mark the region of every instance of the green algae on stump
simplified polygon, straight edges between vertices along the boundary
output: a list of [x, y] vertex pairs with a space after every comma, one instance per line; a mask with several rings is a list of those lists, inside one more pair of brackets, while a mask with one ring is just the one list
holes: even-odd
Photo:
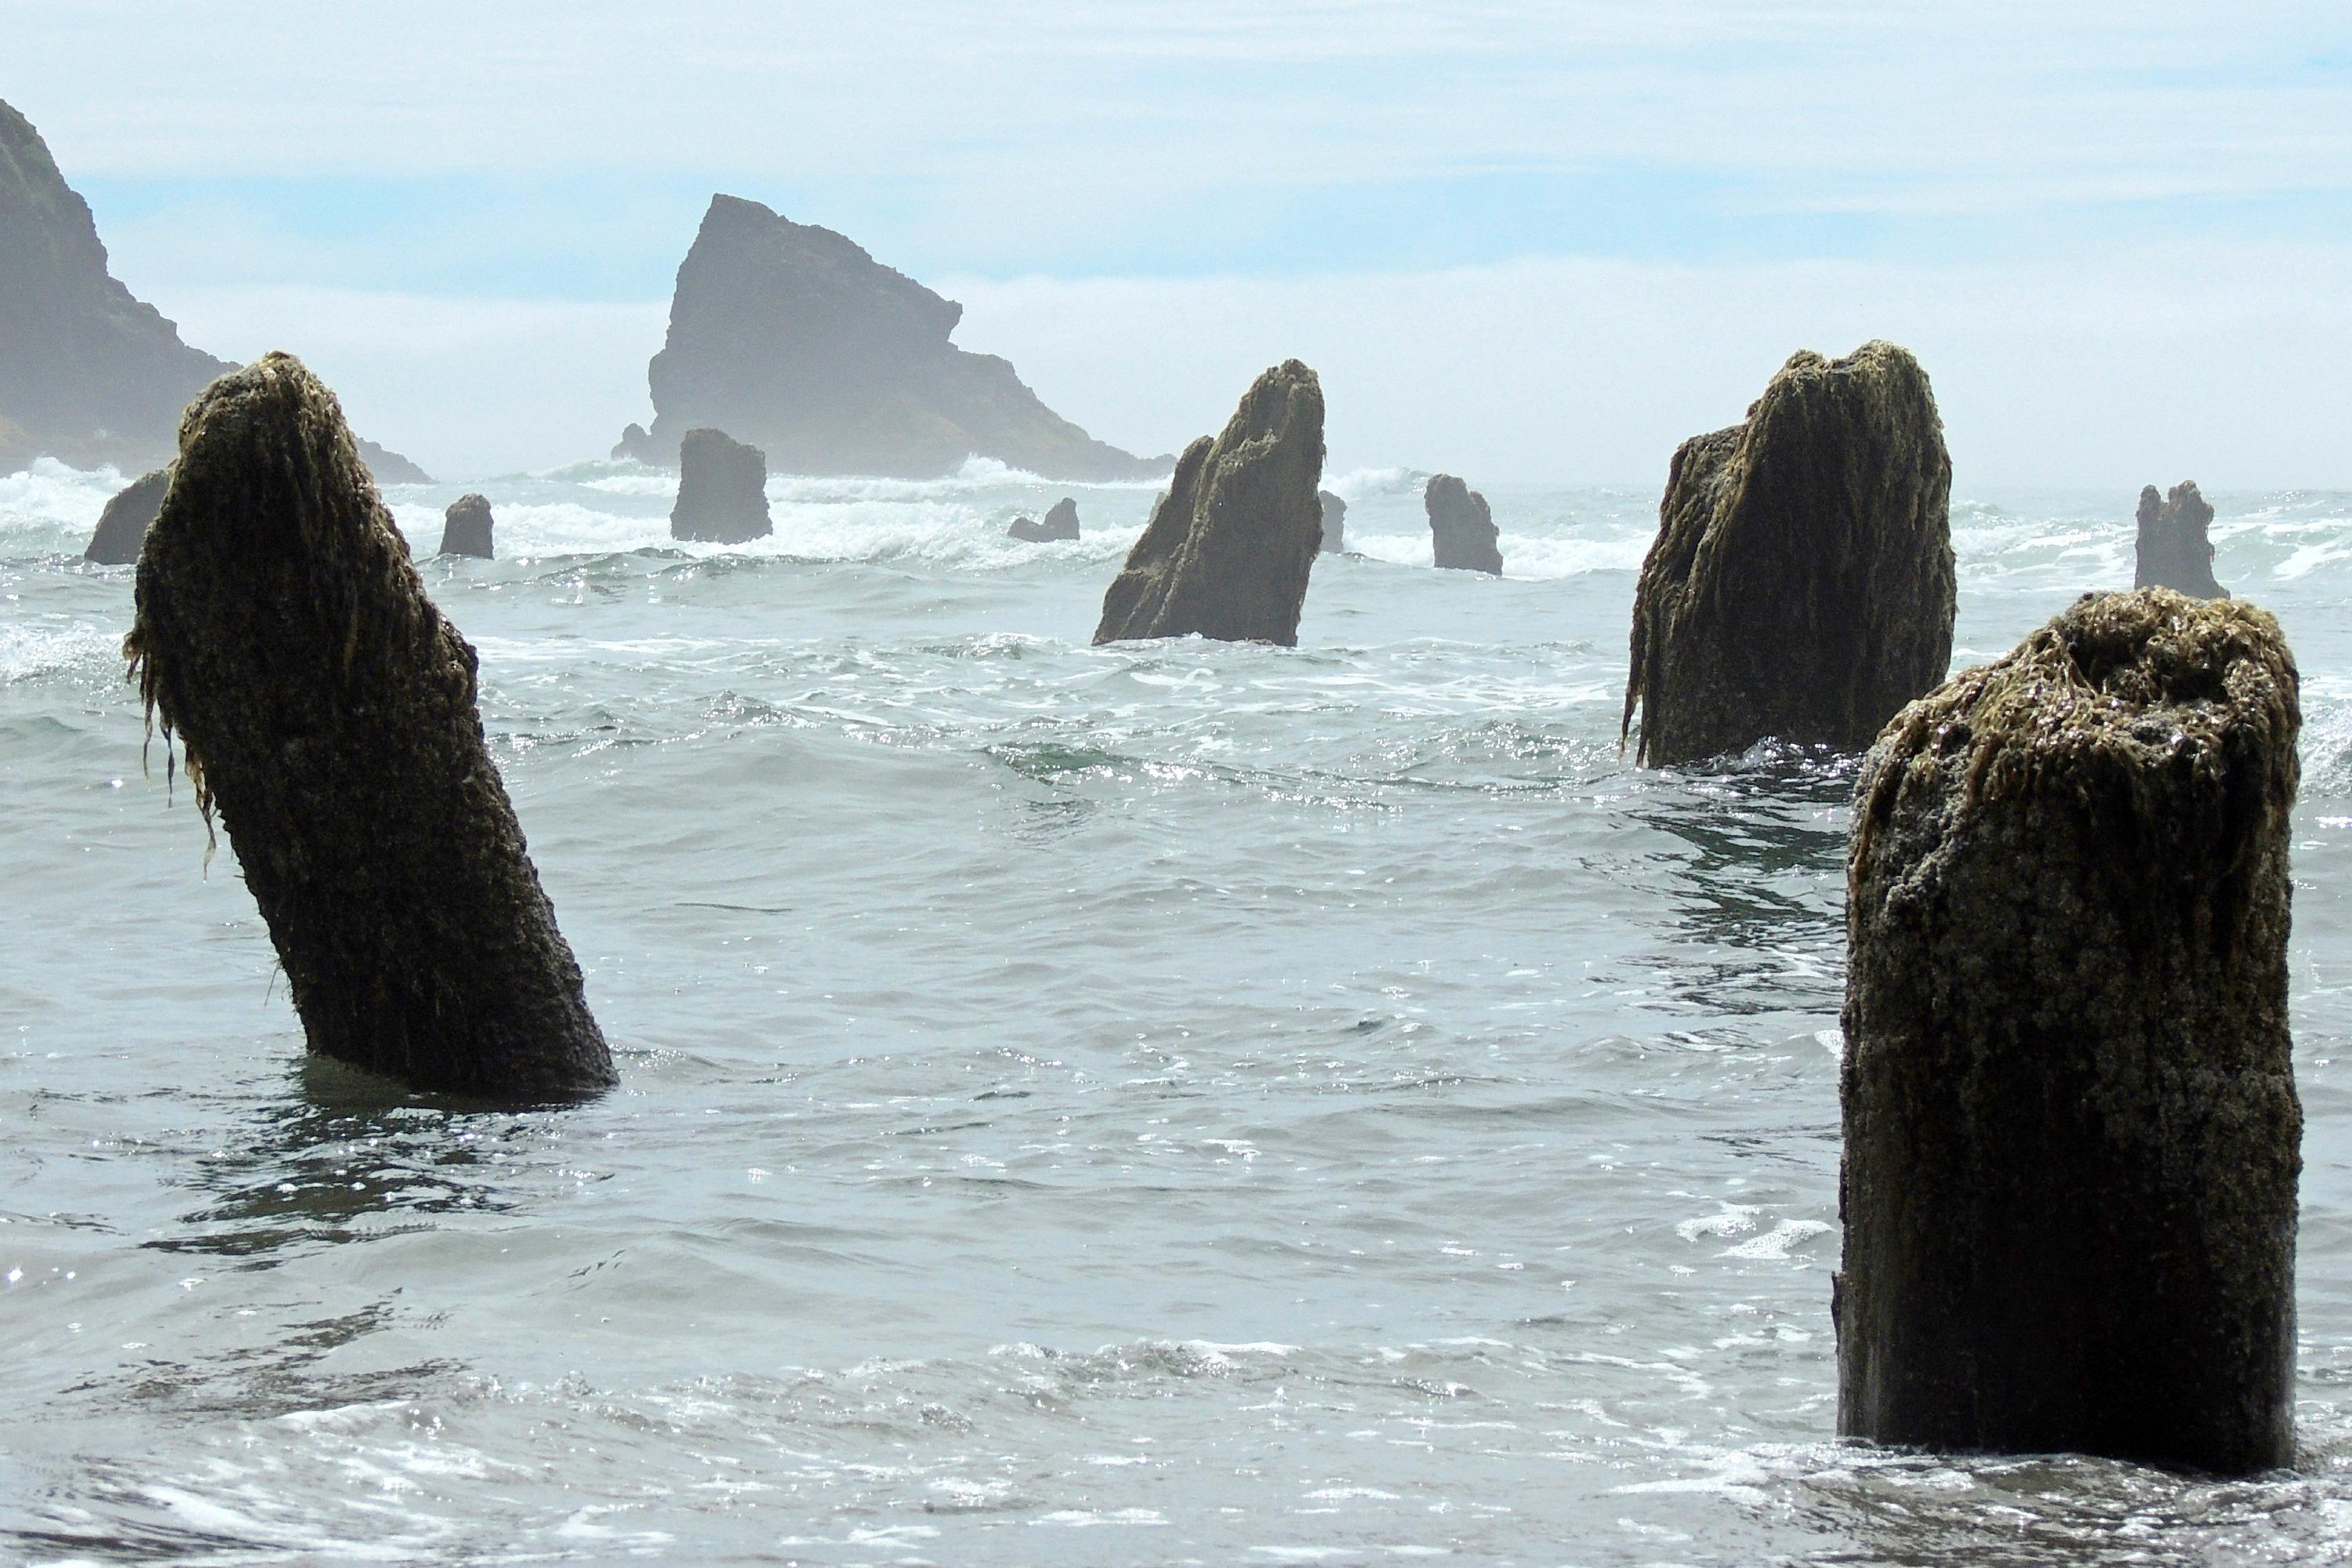
[[295, 358], [276, 353], [203, 390], [183, 417], [175, 477], [139, 561], [135, 622], [124, 646], [152, 720], [179, 742], [202, 808], [224, 824], [280, 958], [310, 1049], [432, 1090], [534, 1102], [592, 1093], [615, 1081], [610, 1058], [483, 735], [476, 702], [477, 655], [426, 597], [404, 543], [359, 458], [335, 397]]
[[1179, 458], [1171, 485], [1108, 592], [1095, 642], [1192, 635], [1293, 646], [1308, 579], [1324, 531], [1317, 488], [1324, 458], [1324, 405], [1316, 373], [1295, 359], [1265, 371], [1248, 389], [1221, 436], [1195, 440]]
[[1948, 516], [1950, 467], [1928, 378], [1907, 350], [1875, 341], [1834, 362], [1801, 351], [1777, 374], [1741, 425], [1688, 439], [1675, 451], [1660, 511], [1662, 528], [1641, 569], [1633, 613], [1623, 733], [1641, 711], [1639, 761], [1667, 766], [1744, 748], [1765, 737], [1861, 751], [1903, 705], [1936, 686], [1948, 669], [1957, 588]]
[[2202, 497], [2195, 481], [2184, 481], [2161, 497], [2154, 485], [2144, 487], [2137, 511], [2135, 587], [2166, 586], [2194, 597], [2226, 598], [2230, 596], [2213, 574], [2214, 550], [2207, 533], [2215, 510]]
[[2274, 620], [2258, 608], [2155, 590], [2084, 597], [1996, 662], [1962, 673], [1897, 716], [1865, 758], [1857, 785], [1849, 865], [1841, 1275], [1834, 1289], [1841, 1432], [1887, 1443], [1999, 1452], [2077, 1451], [2237, 1474], [2292, 1461], [2294, 1245], [2301, 1125], [2288, 1029], [2289, 814], [2297, 784], [2298, 675]]

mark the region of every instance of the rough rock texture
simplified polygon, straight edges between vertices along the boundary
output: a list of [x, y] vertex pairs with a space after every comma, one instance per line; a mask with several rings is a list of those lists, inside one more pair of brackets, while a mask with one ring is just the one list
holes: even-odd
[[1016, 517], [1008, 530], [1009, 537], [1028, 542], [1074, 541], [1080, 537], [1079, 521], [1074, 498], [1065, 497], [1049, 509], [1042, 521], [1024, 515]]
[[160, 509], [172, 479], [170, 466], [147, 473], [110, 499], [103, 511], [85, 552], [85, 560], [95, 563], [119, 565], [134, 563], [138, 559], [144, 536]]
[[688, 430], [682, 443], [680, 488], [671, 516], [671, 536], [679, 540], [732, 543], [769, 535], [773, 530], [764, 489], [767, 472], [765, 455], [759, 447], [740, 442], [716, 429]]
[[1766, 736], [1860, 751], [1906, 703], [1937, 685], [1948, 668], [1956, 595], [1948, 514], [1950, 467], [1928, 378], [1910, 353], [1875, 341], [1832, 363], [1807, 351], [1792, 356], [1749, 410], [1745, 424], [1685, 440], [1675, 454], [1661, 510], [1661, 530], [1643, 565], [1633, 612], [1623, 731], [1641, 709], [1640, 760], [1664, 766], [1744, 748]]
[[2183, 481], [2161, 498], [2155, 486], [2144, 487], [2138, 502], [2135, 588], [2162, 585], [2199, 598], [2229, 598], [2212, 573], [2214, 551], [2207, 533], [2215, 510], [2201, 496], [2195, 481]]
[[1439, 568], [1467, 569], [1500, 575], [1502, 567], [1497, 531], [1486, 500], [1456, 477], [1441, 474], [1433, 476], [1425, 487], [1424, 500], [1432, 534], [1434, 563]]
[[1002, 358], [966, 353], [949, 342], [962, 309], [879, 262], [839, 233], [791, 222], [756, 202], [716, 195], [677, 276], [666, 347], [649, 363], [653, 452], [666, 460], [689, 427], [718, 425], [763, 447], [781, 471], [932, 477], [950, 473], [974, 454], [1050, 478], [1089, 480], [1138, 478], [1166, 469], [1169, 458], [1141, 459], [1096, 440], [1045, 406]]
[[1345, 548], [1344, 529], [1347, 503], [1343, 498], [1328, 489], [1318, 492], [1322, 531], [1320, 547], [1322, 552], [1343, 552]]
[[438, 553], [493, 559], [494, 514], [488, 500], [478, 493], [468, 493], [451, 504], [445, 512], [445, 528]]
[[[170, 460], [182, 408], [201, 387], [235, 366], [181, 342], [175, 325], [113, 279], [89, 206], [66, 183], [43, 140], [21, 113], [0, 101], [0, 473], [16, 471], [44, 453], [82, 468], [110, 462], [128, 471], [157, 467]], [[397, 455], [362, 442], [362, 456], [383, 482], [422, 480], [425, 477]]]
[[1965, 672], [1902, 712], [1867, 755], [1858, 782], [1849, 872], [1842, 1277], [1835, 1289], [1842, 1432], [1890, 1443], [2015, 1453], [2074, 1450], [2237, 1474], [2290, 1463], [2294, 1332], [2294, 1266], [2301, 1124], [2288, 1035], [2289, 810], [2297, 786], [2298, 675], [2274, 620], [2260, 609], [2157, 589], [2083, 598], [1996, 663]]
[[427, 599], [404, 542], [355, 451], [335, 397], [294, 358], [275, 353], [205, 388], [184, 416], [175, 478], [139, 562], [135, 621], [124, 647], [153, 721], [178, 740], [201, 809], [223, 822], [276, 946], [311, 1049], [432, 1089], [534, 1103], [593, 1092], [615, 1081], [611, 1061], [485, 740], [476, 705], [477, 655]]
[[1171, 484], [1108, 594], [1095, 642], [1193, 635], [1226, 640], [1262, 640], [1292, 647], [1322, 526], [1317, 487], [1324, 458], [1324, 405], [1318, 377], [1306, 364], [1293, 359], [1263, 374], [1246, 393], [1220, 437], [1195, 440], [1180, 458]]

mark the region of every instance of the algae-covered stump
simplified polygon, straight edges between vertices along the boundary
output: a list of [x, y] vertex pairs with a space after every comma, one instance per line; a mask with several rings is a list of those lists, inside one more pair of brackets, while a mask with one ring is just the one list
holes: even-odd
[[487, 559], [493, 558], [494, 513], [488, 499], [478, 493], [468, 493], [451, 504], [445, 512], [445, 528], [438, 552], [445, 555], [457, 555]]
[[671, 536], [681, 541], [735, 543], [770, 535], [773, 529], [764, 489], [767, 472], [765, 455], [760, 448], [737, 441], [717, 429], [697, 428], [686, 433], [680, 447], [680, 486], [671, 517]]
[[1095, 642], [1192, 635], [1293, 646], [1309, 575], [1323, 534], [1317, 487], [1324, 458], [1322, 396], [1315, 372], [1295, 359], [1265, 371], [1248, 390], [1221, 436], [1195, 440], [1180, 458], [1171, 484], [1107, 595]]
[[2288, 1030], [2289, 813], [2297, 784], [2298, 676], [2274, 620], [2258, 608], [2154, 590], [2084, 597], [1993, 664], [1968, 671], [1903, 711], [1867, 755], [1858, 782], [1849, 866], [1849, 973], [1843, 1019], [1843, 1270], [1835, 1289], [1841, 1432], [1892, 1444], [2006, 1452], [2080, 1451], [2231, 1474], [2291, 1462], [2299, 1112]]
[[1910, 353], [1875, 341], [1834, 363], [1807, 351], [1791, 356], [1740, 425], [1685, 440], [1675, 454], [1660, 511], [1661, 530], [1642, 567], [1633, 612], [1623, 731], [1641, 710], [1640, 760], [1666, 766], [1745, 748], [1765, 736], [1859, 752], [1899, 709], [1942, 680], [1949, 664], [1957, 587], [1948, 515], [1950, 467], [1928, 378]]
[[1345, 552], [1344, 531], [1347, 503], [1343, 497], [1325, 489], [1318, 493], [1322, 529], [1320, 552], [1334, 553]]
[[2196, 598], [2229, 598], [2213, 574], [2214, 551], [2208, 531], [2215, 514], [2194, 481], [2184, 481], [2161, 497], [2154, 485], [2144, 487], [2137, 511], [2135, 587], [2167, 586]]
[[158, 512], [171, 481], [170, 466], [144, 475], [109, 500], [86, 549], [85, 559], [92, 563], [119, 565], [134, 563], [138, 560], [144, 536]]
[[1464, 479], [1441, 473], [1429, 479], [1424, 489], [1424, 503], [1432, 536], [1433, 565], [1442, 569], [1463, 569], [1500, 575], [1502, 565], [1497, 530], [1486, 497], [1468, 489]]
[[184, 416], [175, 479], [140, 558], [134, 625], [124, 647], [153, 721], [180, 743], [201, 806], [224, 825], [276, 947], [311, 1049], [431, 1089], [529, 1102], [592, 1093], [615, 1081], [610, 1058], [484, 738], [476, 705], [477, 655], [427, 599], [404, 542], [356, 453], [335, 397], [294, 358], [274, 353], [205, 389]]

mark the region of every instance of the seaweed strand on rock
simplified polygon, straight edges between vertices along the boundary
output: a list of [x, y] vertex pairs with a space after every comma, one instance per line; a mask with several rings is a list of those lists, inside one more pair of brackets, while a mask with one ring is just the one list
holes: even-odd
[[361, 461], [334, 395], [295, 358], [276, 353], [207, 386], [184, 414], [173, 480], [139, 561], [134, 624], [123, 646], [152, 723], [178, 743], [207, 824], [218, 814], [268, 928], [311, 1049], [427, 1089], [528, 1102], [578, 1097], [615, 1081], [610, 1057], [486, 742], [477, 707], [477, 654], [426, 597], [404, 541]]

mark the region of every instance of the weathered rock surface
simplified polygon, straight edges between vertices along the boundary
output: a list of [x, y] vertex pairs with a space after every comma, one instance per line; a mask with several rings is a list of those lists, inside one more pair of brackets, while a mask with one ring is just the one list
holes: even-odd
[[1322, 552], [1343, 552], [1345, 548], [1344, 527], [1347, 507], [1345, 500], [1334, 492], [1325, 489], [1318, 492], [1322, 531], [1320, 547]]
[[1317, 489], [1324, 457], [1322, 394], [1315, 372], [1294, 359], [1266, 371], [1248, 390], [1221, 436], [1196, 439], [1180, 458], [1171, 484], [1108, 594], [1095, 642], [1192, 635], [1293, 646], [1313, 560], [1319, 550], [1322, 524]]
[[1842, 1277], [1835, 1289], [1842, 1432], [1894, 1444], [2013, 1452], [2078, 1451], [2240, 1474], [2291, 1462], [2294, 1344], [2294, 1264], [2301, 1122], [2288, 1031], [2289, 812], [2297, 786], [2298, 673], [2273, 619], [2253, 607], [2157, 589], [2083, 598], [1995, 663], [1962, 673], [1899, 714], [1867, 755], [1857, 784], [1849, 872]]
[[1808, 351], [1791, 356], [1740, 425], [1685, 440], [1673, 458], [1657, 536], [1642, 568], [1633, 613], [1623, 731], [1641, 710], [1640, 760], [1664, 766], [1744, 748], [1765, 737], [1860, 751], [1904, 705], [1938, 684], [1948, 668], [1957, 588], [1948, 525], [1949, 462], [1929, 380], [1912, 354], [1876, 341], [1833, 363]]
[[649, 365], [654, 454], [666, 459], [689, 427], [719, 426], [762, 447], [781, 471], [932, 477], [951, 473], [973, 454], [1049, 478], [1088, 481], [1136, 478], [1166, 469], [1169, 458], [1141, 459], [1096, 440], [1045, 406], [1002, 358], [966, 353], [949, 342], [963, 309], [884, 265], [837, 232], [790, 222], [759, 203], [716, 195], [677, 276], [667, 342]]
[[1500, 574], [1502, 568], [1497, 530], [1484, 495], [1468, 489], [1464, 479], [1441, 473], [1432, 477], [1425, 487], [1424, 500], [1432, 534], [1434, 563], [1439, 568], [1464, 569]]
[[451, 504], [445, 512], [445, 528], [438, 553], [493, 559], [494, 512], [488, 500], [478, 493], [468, 493]]
[[1049, 509], [1042, 521], [1023, 515], [1015, 518], [1008, 531], [1009, 537], [1027, 542], [1075, 541], [1080, 537], [1080, 525], [1074, 498], [1065, 497]]
[[581, 974], [538, 879], [478, 721], [476, 653], [427, 599], [404, 542], [355, 451], [335, 397], [294, 358], [275, 353], [204, 389], [184, 417], [175, 477], [139, 562], [135, 622], [124, 647], [153, 721], [178, 742], [202, 810], [224, 825], [274, 942], [311, 1049], [428, 1089], [532, 1102], [587, 1094], [615, 1081], [607, 1047], [584, 1002]]
[[2135, 588], [2162, 585], [2201, 599], [2230, 597], [2212, 574], [2214, 552], [2207, 532], [2215, 514], [2212, 507], [2202, 499], [2195, 481], [2184, 481], [2161, 497], [2155, 486], [2144, 487], [2138, 502]]
[[158, 512], [171, 481], [172, 471], [169, 466], [145, 474], [111, 498], [103, 510], [84, 554], [87, 561], [100, 564], [132, 564], [138, 560], [144, 536]]
[[[171, 459], [182, 408], [198, 390], [235, 366], [181, 342], [176, 326], [114, 279], [89, 207], [67, 184], [40, 135], [19, 111], [0, 101], [0, 473], [17, 471], [43, 454], [85, 468], [110, 462], [129, 472], [159, 467]], [[405, 459], [362, 441], [362, 454], [383, 483], [421, 481], [425, 477]]]
[[773, 530], [764, 489], [767, 472], [765, 455], [759, 447], [738, 441], [716, 429], [697, 429], [687, 432], [681, 448], [679, 491], [670, 518], [673, 539], [732, 543], [769, 535]]

